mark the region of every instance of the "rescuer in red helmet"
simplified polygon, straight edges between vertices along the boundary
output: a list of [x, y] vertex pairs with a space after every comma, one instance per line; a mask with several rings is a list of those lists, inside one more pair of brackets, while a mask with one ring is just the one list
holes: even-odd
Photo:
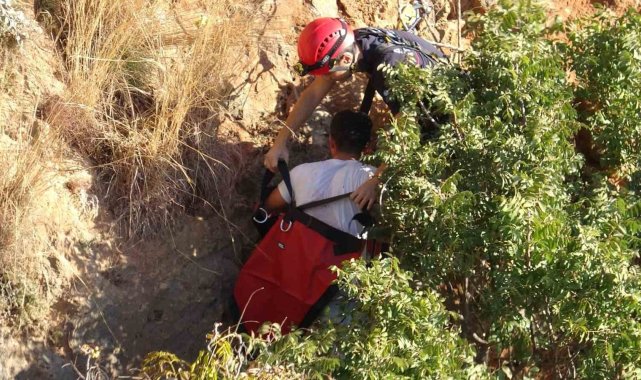
[[[304, 28], [298, 40], [298, 50], [299, 60], [295, 70], [301, 75], [313, 74], [316, 78], [303, 92], [287, 118], [285, 127], [281, 128], [272, 147], [264, 157], [264, 164], [269, 170], [276, 171], [278, 159], [288, 159], [287, 142], [292, 132], [298, 130], [307, 120], [336, 82], [346, 80], [355, 72], [365, 72], [370, 77], [360, 109], [360, 112], [369, 113], [375, 92], [379, 93], [394, 115], [400, 111], [400, 104], [390, 97], [380, 65], [385, 64], [393, 66], [401, 62], [411, 63], [422, 67], [430, 67], [436, 64], [444, 55], [437, 47], [409, 32], [374, 28], [364, 28], [353, 30], [344, 20], [337, 18], [320, 18], [313, 21]], [[383, 168], [379, 168], [374, 176], [355, 191], [351, 198], [362, 208], [370, 208], [376, 199], [379, 175]]]

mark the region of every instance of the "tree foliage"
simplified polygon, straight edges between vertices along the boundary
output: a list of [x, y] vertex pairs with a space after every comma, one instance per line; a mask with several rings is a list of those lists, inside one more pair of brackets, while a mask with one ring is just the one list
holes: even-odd
[[617, 168], [620, 176], [630, 180], [632, 173], [638, 172], [641, 158], [641, 125], [637, 122], [641, 111], [641, 94], [633, 89], [641, 87], [641, 14], [630, 9], [625, 15], [615, 19], [610, 12], [603, 11], [588, 22], [584, 21], [577, 24], [569, 35], [571, 42], [570, 57], [572, 61], [572, 68], [576, 74], [578, 83], [576, 94], [577, 101], [584, 105], [580, 115], [586, 126], [593, 134], [603, 165]]
[[[575, 93], [567, 74], [567, 52], [574, 57], [573, 64], [593, 62], [580, 41], [594, 41], [596, 33], [611, 35], [594, 26], [584, 29], [584, 34], [568, 46], [553, 39], [560, 26], [547, 24], [544, 11], [525, 2], [517, 3], [502, 2], [502, 6], [474, 19], [474, 52], [464, 63], [469, 75], [460, 76], [451, 68], [428, 71], [407, 67], [389, 70], [390, 82], [405, 105], [405, 117], [387, 135], [380, 156], [390, 167], [384, 216], [396, 234], [395, 250], [403, 254], [403, 263], [432, 286], [452, 283], [465, 289], [461, 308], [468, 332], [487, 339], [485, 362], [513, 374], [532, 375], [540, 370], [553, 371], [563, 377], [609, 378], [639, 373], [641, 360], [640, 281], [638, 266], [630, 264], [638, 254], [639, 219], [632, 210], [638, 207], [630, 191], [617, 191], [603, 176], [585, 179], [583, 157], [576, 152], [571, 138], [583, 125], [572, 106]], [[604, 142], [604, 157], [620, 157], [615, 162], [627, 161], [637, 141], [628, 139], [638, 124], [632, 116], [635, 104], [612, 102], [617, 109], [609, 110], [610, 101], [604, 99], [599, 121], [609, 117], [613, 125], [609, 130], [593, 128]], [[454, 115], [451, 122], [443, 125], [439, 139], [422, 145], [418, 126], [422, 108], [415, 105], [423, 99], [432, 99], [424, 108]], [[636, 92], [622, 79], [613, 78], [602, 97], [630, 99]], [[619, 26], [621, 39], [639, 38], [635, 22], [618, 20], [611, 25]], [[612, 133], [619, 116], [629, 128], [620, 134]], [[598, 91], [598, 83], [587, 83], [583, 87]], [[606, 73], [622, 77], [615, 69], [603, 68]], [[631, 12], [624, 17], [634, 20], [639, 16]], [[634, 45], [620, 44], [620, 51]]]

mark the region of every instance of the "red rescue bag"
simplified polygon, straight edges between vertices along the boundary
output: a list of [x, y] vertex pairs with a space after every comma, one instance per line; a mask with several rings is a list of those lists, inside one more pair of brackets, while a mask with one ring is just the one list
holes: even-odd
[[234, 293], [242, 323], [246, 330], [255, 332], [265, 322], [281, 323], [283, 333], [288, 333], [294, 325], [300, 327], [308, 327], [332, 298], [336, 290], [330, 286], [337, 276], [329, 269], [333, 266], [340, 266], [343, 261], [360, 257], [364, 246], [364, 241], [328, 225], [312, 217], [297, 209], [293, 209], [278, 218], [277, 222], [254, 250], [239, 274]]
[[[366, 241], [335, 228], [307, 214], [303, 210], [350, 196], [343, 194], [332, 198], [313, 202], [289, 210], [278, 217], [273, 225], [252, 253], [240, 272], [235, 286], [234, 297], [240, 321], [246, 331], [257, 333], [257, 329], [265, 322], [279, 323], [283, 333], [287, 333], [295, 326], [304, 328], [309, 326], [329, 302], [338, 289], [332, 284], [337, 276], [329, 269], [333, 266], [339, 267], [343, 261], [355, 258], [360, 258]], [[289, 181], [288, 175], [284, 175], [285, 182]]]

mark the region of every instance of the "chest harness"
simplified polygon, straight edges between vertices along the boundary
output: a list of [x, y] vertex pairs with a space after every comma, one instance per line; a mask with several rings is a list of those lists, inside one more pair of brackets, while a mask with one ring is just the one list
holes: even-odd
[[[406, 51], [408, 50], [418, 54], [426, 65], [429, 61], [433, 64], [439, 62], [450, 63], [445, 56], [439, 57], [436, 53], [428, 51], [417, 42], [402, 37], [393, 31], [376, 28], [365, 28], [358, 31], [358, 37], [375, 37], [379, 43], [374, 47], [375, 53], [381, 55], [386, 54], [388, 50], [400, 48]], [[368, 82], [360, 108], [360, 112], [368, 114], [371, 108], [376, 89], [373, 80], [370, 78]]]

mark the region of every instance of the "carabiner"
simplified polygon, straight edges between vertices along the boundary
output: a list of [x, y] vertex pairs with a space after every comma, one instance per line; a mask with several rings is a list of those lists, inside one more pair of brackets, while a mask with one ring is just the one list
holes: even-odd
[[283, 222], [285, 222], [285, 220], [283, 218], [280, 223], [280, 228], [282, 232], [287, 232], [291, 229], [293, 222], [291, 221], [286, 221], [289, 223], [286, 229], [284, 227]]
[[262, 211], [264, 215], [264, 219], [260, 220], [255, 216], [251, 218], [257, 223], [262, 224], [266, 222], [269, 218], [271, 215], [271, 214], [267, 212], [268, 211], [261, 207], [256, 211]]

